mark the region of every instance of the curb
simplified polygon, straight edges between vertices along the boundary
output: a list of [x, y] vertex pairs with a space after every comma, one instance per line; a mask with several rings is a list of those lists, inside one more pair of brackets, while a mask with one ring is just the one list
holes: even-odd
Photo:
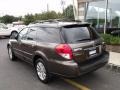
[[106, 65], [105, 68], [111, 71], [117, 72], [120, 73], [120, 66], [119, 65], [115, 65], [115, 64], [110, 63]]

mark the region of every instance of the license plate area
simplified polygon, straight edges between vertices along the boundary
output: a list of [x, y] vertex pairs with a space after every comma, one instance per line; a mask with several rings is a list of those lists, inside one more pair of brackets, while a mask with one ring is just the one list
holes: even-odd
[[92, 55], [95, 55], [97, 52], [95, 48], [94, 50], [90, 50], [89, 53], [90, 57]]
[[96, 47], [93, 47], [89, 48], [89, 56], [93, 56], [93, 55], [97, 54], [97, 48]]

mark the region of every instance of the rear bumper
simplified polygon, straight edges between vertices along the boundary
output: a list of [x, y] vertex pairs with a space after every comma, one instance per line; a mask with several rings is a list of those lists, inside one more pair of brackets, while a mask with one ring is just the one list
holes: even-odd
[[73, 61], [68, 61], [56, 62], [51, 66], [55, 67], [57, 67], [53, 69], [53, 72], [56, 74], [62, 75], [62, 76], [70, 78], [79, 76], [86, 73], [96, 70], [102, 67], [106, 64], [108, 63], [109, 58], [109, 54], [110, 53], [106, 52], [104, 53], [100, 56], [93, 59], [91, 59], [83, 63], [79, 64], [77, 64], [77, 63]]
[[109, 57], [109, 52], [104, 52], [102, 55], [93, 59], [91, 59], [87, 62], [80, 65], [79, 66], [80, 75], [93, 71], [98, 69], [102, 67], [108, 63]]

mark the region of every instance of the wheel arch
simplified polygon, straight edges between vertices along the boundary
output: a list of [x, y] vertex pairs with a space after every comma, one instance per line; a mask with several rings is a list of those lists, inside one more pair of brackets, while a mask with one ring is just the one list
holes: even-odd
[[40, 51], [36, 51], [33, 57], [33, 64], [35, 67], [35, 63], [38, 58], [41, 58], [45, 63], [47, 65], [48, 60], [46, 55]]
[[7, 46], [7, 48], [11, 45], [8, 43]]

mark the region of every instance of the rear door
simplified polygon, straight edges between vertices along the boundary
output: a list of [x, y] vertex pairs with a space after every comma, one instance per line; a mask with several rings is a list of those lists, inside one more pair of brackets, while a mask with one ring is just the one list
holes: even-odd
[[39, 50], [43, 53], [50, 59], [54, 59], [55, 57], [56, 51], [55, 53], [55, 48], [60, 42], [61, 44], [61, 38], [59, 32], [60, 34], [60, 32], [59, 28], [45, 27], [47, 28], [43, 27], [45, 28], [38, 28], [37, 33], [37, 42], [38, 50]]
[[73, 51], [74, 60], [79, 63], [83, 62], [100, 54], [101, 52], [100, 48], [101, 48], [100, 44], [100, 40], [98, 35], [94, 33], [91, 29], [90, 31], [90, 27], [85, 25], [86, 26], [82, 25], [83, 26], [75, 25], [71, 25], [73, 26], [68, 26], [64, 27], [62, 31], [63, 31], [63, 33], [66, 43], [68, 43], [71, 47]]

